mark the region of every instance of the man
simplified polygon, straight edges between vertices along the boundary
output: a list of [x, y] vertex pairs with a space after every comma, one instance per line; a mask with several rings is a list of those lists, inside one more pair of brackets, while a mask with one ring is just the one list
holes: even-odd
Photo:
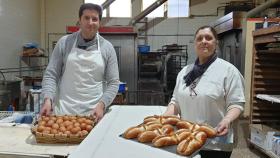
[[43, 115], [50, 115], [54, 107], [54, 113], [60, 115], [67, 114], [74, 114], [85, 115], [90, 114], [96, 117], [98, 121], [103, 117], [104, 110], [113, 100], [117, 94], [119, 82], [119, 74], [116, 54], [112, 44], [99, 35], [97, 32], [100, 26], [100, 22], [102, 15], [102, 7], [98, 5], [90, 3], [81, 4], [79, 11], [79, 19], [80, 29], [78, 32], [62, 37], [58, 42], [53, 52], [49, 63], [44, 75], [42, 85], [42, 93], [44, 98], [44, 102], [40, 114]]

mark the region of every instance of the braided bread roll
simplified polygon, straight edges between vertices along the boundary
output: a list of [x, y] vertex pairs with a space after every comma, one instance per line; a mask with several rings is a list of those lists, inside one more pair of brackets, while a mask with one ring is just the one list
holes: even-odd
[[198, 131], [194, 133], [186, 139], [185, 139], [178, 144], [177, 149], [177, 153], [179, 153], [181, 155], [188, 156], [192, 155], [192, 154], [203, 146], [206, 141], [207, 137], [206, 133]]
[[164, 125], [160, 128], [158, 128], [152, 131], [145, 131], [139, 134], [138, 137], [138, 141], [143, 143], [152, 142], [152, 140], [158, 136], [163, 135], [172, 134], [170, 133], [174, 132], [174, 129], [172, 125], [167, 124], [165, 125]]
[[[144, 119], [143, 123], [137, 126], [131, 127], [124, 132], [123, 137], [129, 139], [137, 138], [139, 142], [143, 143], [152, 142], [155, 147], [161, 147], [173, 145], [177, 145], [177, 153], [181, 155], [189, 156], [202, 147], [205, 143], [207, 138], [211, 138], [217, 136], [217, 131], [209, 125], [202, 124], [198, 124], [187, 121], [182, 121], [176, 116], [163, 116], [155, 115], [153, 116], [149, 116]], [[178, 130], [175, 132], [173, 126], [176, 126]]]
[[201, 125], [198, 130], [197, 128], [197, 131], [202, 131], [206, 133], [208, 138], [212, 138], [216, 136], [217, 134], [217, 133], [216, 129], [210, 126], [205, 125]]
[[169, 116], [163, 116], [155, 115], [153, 116], [149, 116], [145, 118], [144, 119], [144, 124], [148, 123], [149, 122], [164, 124], [176, 125], [178, 121], [179, 123], [180, 119], [180, 118], [176, 116], [171, 115]]
[[176, 125], [177, 128], [180, 129], [191, 129], [192, 128], [194, 124], [190, 122], [186, 121], [178, 121]]
[[161, 135], [155, 138], [154, 138], [152, 142], [155, 147], [161, 147], [165, 146], [176, 145], [183, 140], [187, 138], [191, 135], [191, 132], [189, 130], [185, 129], [181, 129], [177, 131], [174, 134], [170, 135]]
[[206, 125], [200, 125], [196, 124], [186, 121], [179, 121], [176, 125], [177, 128], [180, 129], [188, 129], [192, 131], [193, 132], [198, 131], [202, 131], [206, 133], [208, 138], [211, 138], [216, 136], [217, 134], [216, 128], [215, 130], [213, 127]]
[[151, 131], [162, 127], [162, 125], [157, 123], [158, 124], [154, 123], [150, 123], [148, 124], [141, 124], [137, 126], [131, 127], [126, 130], [123, 135], [124, 138], [129, 139], [137, 138], [139, 134], [145, 131]]

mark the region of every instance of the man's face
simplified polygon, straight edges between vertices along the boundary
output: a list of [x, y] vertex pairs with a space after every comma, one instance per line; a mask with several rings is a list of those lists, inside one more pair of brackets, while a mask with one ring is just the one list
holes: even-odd
[[95, 35], [100, 26], [100, 21], [98, 12], [95, 10], [91, 10], [87, 9], [85, 10], [84, 10], [82, 15], [79, 20], [80, 24], [80, 27], [83, 35], [86, 36], [85, 38], [92, 36], [96, 36]]

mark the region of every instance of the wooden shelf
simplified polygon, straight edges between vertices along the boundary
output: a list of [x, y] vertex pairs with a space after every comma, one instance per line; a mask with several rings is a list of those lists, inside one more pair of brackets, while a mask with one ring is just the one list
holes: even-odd
[[30, 57], [30, 58], [34, 57], [43, 58], [47, 58], [49, 56], [41, 55], [22, 55], [19, 57]]
[[264, 94], [261, 94], [257, 95], [257, 98], [264, 100], [269, 101], [273, 103], [280, 103], [280, 95], [270, 95]]
[[[280, 95], [280, 49], [276, 48], [269, 48], [269, 46], [276, 46], [280, 45], [280, 27], [278, 26], [276, 27], [272, 27], [265, 29], [260, 29], [253, 32], [254, 46], [252, 69], [251, 95], [250, 102], [251, 109], [250, 114], [250, 124], [264, 124], [271, 127], [279, 127], [280, 123], [280, 97], [278, 103], [273, 96]], [[274, 158], [278, 157], [270, 151], [267, 151], [250, 142], [250, 143], [270, 157]]]
[[28, 85], [33, 85], [34, 82], [41, 82], [42, 80], [43, 74], [48, 64], [48, 55], [36, 53], [27, 53], [25, 54], [23, 53], [19, 55], [19, 77], [23, 79], [25, 82], [25, 86]]
[[255, 50], [254, 48], [253, 61], [252, 77], [251, 104], [251, 123], [260, 122], [275, 122], [280, 124], [280, 117], [275, 117], [279, 114], [280, 108], [280, 103], [271, 102], [266, 100], [262, 100], [256, 96], [260, 94], [265, 94], [274, 96], [275, 95], [280, 95], [280, 51], [276, 50], [268, 50], [267, 46], [272, 42], [276, 42], [279, 41], [280, 33], [280, 26], [272, 27], [265, 29], [260, 29], [253, 32], [254, 44]]
[[253, 32], [253, 36], [255, 37], [262, 36], [262, 37], [267, 35], [270, 34], [278, 35], [280, 31], [280, 27], [278, 26], [275, 26], [267, 28], [259, 29]]
[[23, 76], [22, 79], [27, 83], [38, 82], [42, 82], [42, 77], [35, 77]]
[[280, 49], [278, 50], [257, 50], [259, 51], [256, 53], [262, 54], [260, 53], [265, 54], [269, 53], [274, 54], [279, 54], [280, 53]]

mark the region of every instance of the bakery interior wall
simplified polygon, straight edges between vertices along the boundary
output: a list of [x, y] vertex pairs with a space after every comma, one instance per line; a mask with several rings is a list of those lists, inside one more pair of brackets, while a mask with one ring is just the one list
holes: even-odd
[[[174, 18], [166, 19], [159, 23], [153, 26], [148, 29], [148, 43], [151, 47], [151, 50], [155, 50], [160, 49], [163, 45], [172, 44], [188, 45], [189, 58], [188, 63], [195, 61], [196, 56], [193, 50], [193, 35], [196, 29], [201, 26], [210, 24], [214, 21], [223, 16], [224, 11], [220, 9], [216, 17], [218, 7], [222, 6], [231, 0], [194, 0], [191, 1], [190, 13], [193, 15], [198, 15], [191, 18]], [[53, 40], [47, 37], [48, 33], [66, 33], [66, 25], [75, 25], [78, 19], [78, 9], [83, 0], [41, 0], [44, 1], [43, 11], [45, 9], [42, 16], [42, 19], [45, 19], [45, 25], [42, 24], [41, 35], [42, 45], [47, 45], [48, 41], [46, 40]], [[105, 22], [105, 26], [118, 25], [128, 25], [130, 21], [130, 18], [111, 18]], [[132, 16], [137, 15], [140, 11], [141, 4], [141, 0], [133, 0], [132, 3]], [[51, 35], [51, 38], [59, 38], [60, 36]], [[49, 42], [49, 47], [51, 47], [51, 42]]]
[[[75, 26], [78, 19], [78, 9], [84, 0], [25, 0], [0, 0], [0, 18], [1, 22], [0, 29], [0, 47], [1, 53], [0, 64], [0, 68], [19, 67], [19, 53], [22, 49], [23, 44], [29, 42], [35, 42], [39, 43], [40, 47], [44, 49], [51, 48], [52, 42], [61, 37], [60, 33], [66, 33], [66, 26]], [[204, 0], [195, 1], [195, 4], [190, 7], [190, 13], [194, 15], [205, 15], [207, 16], [202, 16], [190, 18], [176, 18], [166, 19], [152, 27], [148, 31], [148, 45], [150, 45], [152, 50], [160, 49], [162, 45], [177, 43], [177, 44], [188, 45], [189, 63], [194, 61], [196, 56], [193, 50], [193, 35], [195, 30], [200, 26], [209, 24], [223, 15], [223, 11], [220, 9], [218, 16], [208, 16], [217, 13], [217, 7], [218, 7], [229, 1], [229, 0]], [[128, 25], [130, 21], [130, 18], [112, 18], [104, 25]], [[140, 12], [140, 0], [134, 0], [132, 3], [132, 15], [135, 16]]]
[[[0, 69], [11, 68], [19, 68], [19, 55], [22, 50], [23, 44], [29, 42], [34, 42], [41, 43], [40, 38], [40, 30], [41, 26], [40, 21], [40, 0], [0, 0], [0, 22], [1, 20], [0, 29]], [[5, 75], [6, 79], [13, 79], [19, 73], [6, 73]]]

